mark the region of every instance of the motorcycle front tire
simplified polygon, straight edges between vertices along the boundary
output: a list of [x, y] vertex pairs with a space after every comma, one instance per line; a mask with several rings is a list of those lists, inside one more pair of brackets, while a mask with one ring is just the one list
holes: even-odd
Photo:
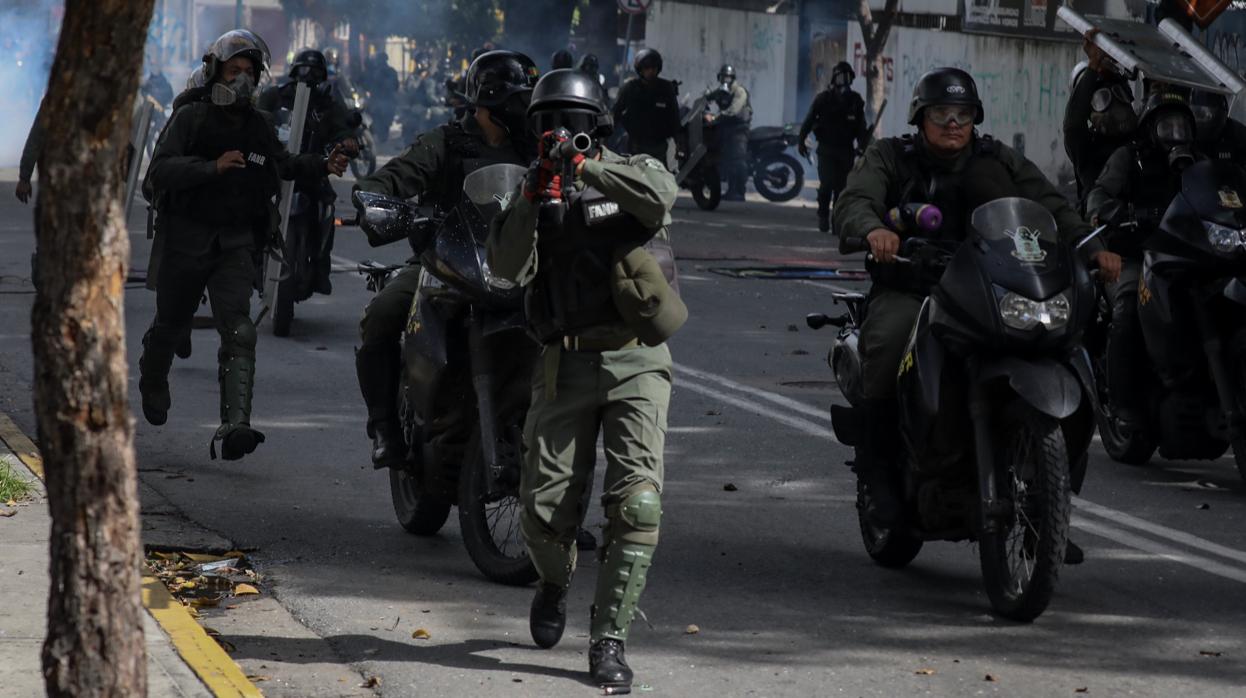
[[[518, 535], [518, 513], [521, 507], [516, 484], [516, 491], [503, 497], [501, 506], [510, 507], [515, 520], [507, 528], [507, 534], [516, 533], [503, 550], [499, 547], [490, 528], [490, 516], [487, 508], [487, 473], [478, 430], [474, 430], [465, 450], [459, 481], [458, 513], [461, 532], [466, 550], [476, 567], [491, 581], [512, 586], [524, 586], [536, 581], [538, 574], [529, 557], [525, 545]], [[495, 524], [503, 517], [501, 513], [492, 519]]]
[[918, 554], [923, 546], [923, 541], [900, 529], [888, 529], [877, 526], [865, 515], [869, 505], [868, 495], [859, 478], [857, 484], [857, 506], [858, 520], [863, 542], [868, 555], [879, 565], [891, 569], [899, 569], [908, 565]]
[[[793, 199], [800, 194], [804, 187], [804, 169], [800, 162], [786, 153], [781, 152], [764, 155], [761, 157], [755, 169], [753, 180], [755, 188], [763, 197], [773, 202], [784, 202]], [[781, 167], [788, 170], [788, 175], [785, 179], [785, 184], [781, 189], [774, 186], [767, 178], [771, 168]]]
[[389, 468], [389, 477], [392, 503], [397, 520], [406, 531], [416, 536], [432, 536], [439, 532], [448, 519], [451, 506], [451, 502], [423, 491], [414, 474], [405, 468]]

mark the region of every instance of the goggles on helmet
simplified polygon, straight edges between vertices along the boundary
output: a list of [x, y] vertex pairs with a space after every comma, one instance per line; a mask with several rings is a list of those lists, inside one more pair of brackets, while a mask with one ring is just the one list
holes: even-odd
[[961, 105], [933, 105], [925, 108], [925, 118], [937, 126], [946, 127], [954, 123], [960, 126], [973, 125], [977, 114], [976, 107]]

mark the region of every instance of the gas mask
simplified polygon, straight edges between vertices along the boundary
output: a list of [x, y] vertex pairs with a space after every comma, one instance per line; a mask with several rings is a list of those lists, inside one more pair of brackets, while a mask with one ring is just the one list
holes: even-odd
[[1137, 116], [1131, 104], [1132, 95], [1124, 84], [1096, 89], [1091, 101], [1091, 112], [1089, 119], [1091, 130], [1099, 135], [1111, 138], [1127, 136], [1133, 133], [1137, 126]]
[[851, 83], [850, 77], [848, 73], [843, 71], [833, 73], [831, 82], [832, 88], [840, 91], [848, 89]]
[[1174, 172], [1180, 172], [1195, 162], [1192, 146], [1194, 139], [1194, 129], [1190, 117], [1180, 112], [1169, 112], [1154, 119], [1151, 125], [1151, 137], [1156, 147], [1166, 153], [1169, 166]]
[[223, 82], [214, 83], [211, 90], [211, 100], [216, 106], [242, 108], [250, 105], [255, 89], [255, 82], [247, 73], [240, 73], [233, 80], [227, 83]]

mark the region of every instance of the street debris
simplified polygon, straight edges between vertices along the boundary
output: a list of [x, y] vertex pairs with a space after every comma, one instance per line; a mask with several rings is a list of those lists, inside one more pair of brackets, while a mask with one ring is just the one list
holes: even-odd
[[431, 633], [427, 630], [423, 628], [417, 628], [412, 634], [412, 638], [419, 640], [426, 640], [431, 639]]
[[693, 624], [689, 624], [685, 629], [685, 634], [692, 635], [699, 634], [700, 630], [699, 626]]
[[990, 682], [997, 682], [998, 678], [993, 674], [987, 673], [984, 677], [983, 681]]
[[1195, 508], [1199, 510], [1209, 510], [1211, 506], [1207, 503], [1202, 503], [1198, 505]]
[[802, 355], [809, 355], [809, 351], [802, 349], [796, 349], [791, 352], [791, 355], [801, 356]]
[[360, 686], [363, 688], [379, 688], [382, 683], [380, 677], [376, 676], [371, 676]]
[[723, 413], [719, 410], [712, 409], [705, 412], [706, 416], [718, 416]]
[[1222, 651], [1200, 650], [1199, 653], [1201, 656], [1212, 657], [1222, 657]]
[[[241, 551], [230, 551], [222, 555], [182, 551], [156, 551], [148, 554], [146, 562], [151, 574], [160, 580], [172, 594], [197, 617], [196, 609], [217, 608], [228, 598], [259, 595], [260, 576], [250, 567]], [[236, 609], [239, 605], [231, 602], [225, 609]]]
[[787, 327], [787, 331], [790, 332], [797, 332], [799, 331], [799, 327], [795, 324], [789, 324]]
[[733, 492], [738, 491], [738, 487], [733, 483], [730, 482], [723, 485], [723, 490], [729, 492]]
[[926, 676], [931, 676], [936, 673], [935, 669], [931, 668], [924, 668], [916, 670], [914, 673], [917, 675]]
[[1074, 693], [1088, 693], [1088, 687], [1082, 687], [1075, 689]]

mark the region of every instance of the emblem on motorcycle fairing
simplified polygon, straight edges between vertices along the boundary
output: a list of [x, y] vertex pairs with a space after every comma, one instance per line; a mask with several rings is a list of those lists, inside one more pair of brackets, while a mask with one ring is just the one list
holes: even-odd
[[1005, 234], [1013, 240], [1015, 248], [1011, 255], [1025, 263], [1042, 263], [1048, 254], [1040, 247], [1040, 231], [1021, 226], [1014, 231], [1005, 229]]
[[514, 192], [507, 192], [503, 193], [493, 195], [494, 200], [498, 203], [501, 211], [506, 211], [509, 207], [513, 200]]
[[1236, 191], [1228, 187], [1221, 187], [1218, 191], [1219, 200], [1222, 208], [1237, 209], [1243, 208], [1243, 204], [1239, 195]]

